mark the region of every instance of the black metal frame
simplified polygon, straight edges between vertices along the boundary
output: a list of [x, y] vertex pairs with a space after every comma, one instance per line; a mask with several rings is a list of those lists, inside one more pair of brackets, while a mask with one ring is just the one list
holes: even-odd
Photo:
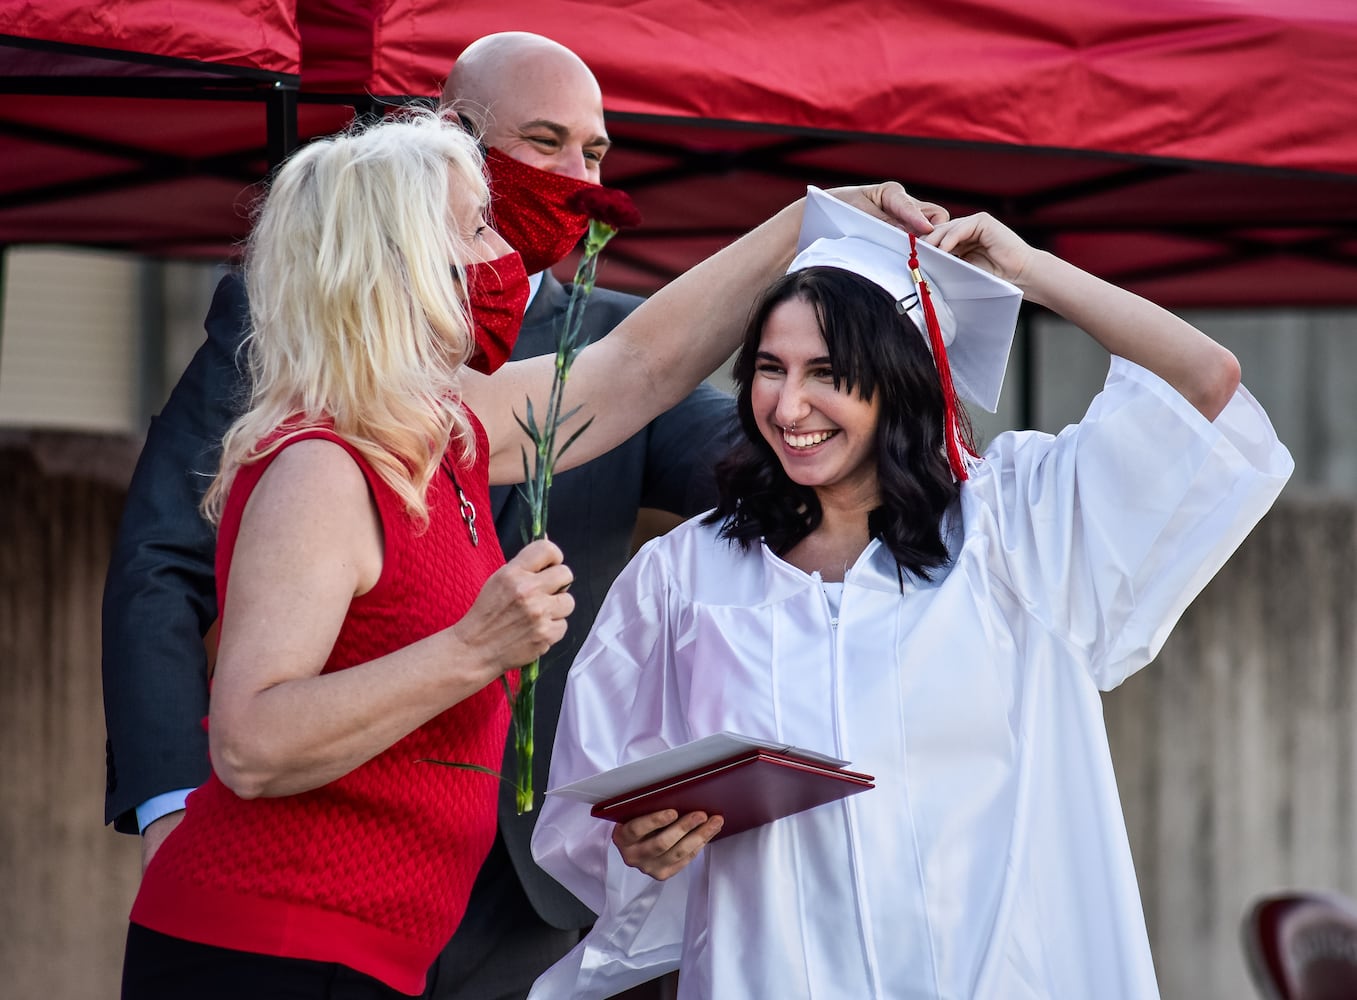
[[[0, 121], [0, 138], [13, 137], [109, 155], [136, 163], [133, 168], [82, 180], [45, 183], [0, 195], [0, 211], [19, 206], [112, 192], [188, 175], [216, 176], [246, 185], [262, 180], [257, 166], [262, 157], [270, 172], [300, 145], [299, 114], [302, 103], [350, 106], [358, 119], [378, 118], [393, 106], [428, 102], [428, 98], [406, 97], [376, 98], [371, 95], [301, 94], [299, 75], [251, 68], [35, 39], [0, 33], [0, 94], [246, 102], [257, 101], [265, 113], [266, 148], [241, 149], [225, 155], [210, 157], [155, 152], [132, 144], [108, 142], [62, 130], [59, 125], [37, 125]], [[156, 245], [164, 251], [174, 246], [162, 240]]]
[[[1041, 220], [1043, 210], [1091, 196], [1125, 191], [1176, 176], [1200, 175], [1206, 172], [1294, 182], [1331, 182], [1345, 185], [1351, 196], [1325, 220], [1288, 219], [1176, 222], [1155, 219], [1154, 232], [1217, 246], [1218, 251], [1189, 265], [1177, 264], [1104, 275], [1118, 284], [1132, 284], [1167, 276], [1213, 270], [1285, 253], [1290, 256], [1357, 269], [1357, 251], [1345, 247], [1357, 234], [1357, 176], [1221, 164], [1206, 164], [1157, 157], [1024, 147], [1026, 153], [1105, 160], [1111, 170], [1099, 177], [1051, 186], [1019, 197], [997, 197], [990, 191], [905, 180], [914, 195], [944, 204], [973, 206], [1007, 220], [1039, 244], [1051, 226]], [[740, 122], [683, 119], [682, 126], [777, 135], [778, 140], [744, 149], [698, 150], [681, 143], [625, 136], [625, 149], [667, 160], [666, 165], [625, 177], [624, 186], [633, 195], [652, 187], [687, 179], [742, 171], [804, 182], [808, 170], [790, 161], [795, 157], [846, 143], [945, 147], [958, 150], [993, 151], [996, 147], [975, 143], [816, 130], [797, 130]], [[609, 254], [640, 272], [667, 279], [673, 276], [628, 249], [680, 236], [734, 239], [743, 233], [737, 228], [669, 230], [644, 226]], [[879, 177], [816, 167], [816, 183], [825, 186], [869, 183]], [[1111, 222], [1060, 222], [1061, 233], [1128, 232], [1141, 227]], [[674, 121], [654, 115], [610, 114], [609, 123], [663, 126]], [[1266, 228], [1294, 231], [1296, 235], [1282, 244], [1250, 235]]]

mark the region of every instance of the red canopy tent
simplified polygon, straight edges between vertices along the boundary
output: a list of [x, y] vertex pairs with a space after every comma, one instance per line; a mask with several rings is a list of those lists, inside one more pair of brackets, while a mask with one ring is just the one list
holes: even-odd
[[[1357, 6], [1346, 0], [1304, 0], [1263, 7], [1248, 0], [1152, 0], [1125, 6], [1094, 0], [1031, 0], [1017, 7], [980, 0], [937, 4], [813, 3], [550, 3], [526, 12], [483, 0], [448, 5], [411, 0], [373, 20], [373, 38], [400, 22], [445, 39], [448, 52], [489, 31], [531, 28], [579, 51], [599, 76], [616, 144], [606, 178], [636, 196], [648, 222], [610, 247], [607, 282], [650, 288], [791, 199], [808, 180], [824, 185], [890, 176], [960, 212], [987, 208], [1072, 260], [1165, 302], [1181, 305], [1357, 303]], [[404, 80], [389, 63], [373, 62], [368, 80], [398, 89], [425, 85], [434, 68], [411, 49]], [[306, 32], [308, 2], [300, 0], [299, 17]]]
[[[436, 95], [453, 55], [473, 38], [495, 30], [529, 29], [557, 38], [580, 53], [599, 75], [616, 147], [608, 159], [607, 179], [635, 195], [648, 222], [610, 247], [604, 280], [616, 287], [651, 288], [795, 196], [804, 185], [893, 177], [958, 213], [984, 207], [1082, 265], [1173, 305], [1357, 304], [1357, 19], [1350, 0], [1301, 0], [1265, 12], [1249, 0], [1148, 0], [1124, 9], [1095, 0], [1030, 0], [1019, 9], [982, 0], [937, 4], [803, 3], [796, 0], [537, 3], [529, 9], [486, 0], [295, 0], [302, 115], [333, 109], [312, 101], [357, 102]], [[0, 241], [43, 238], [11, 226], [13, 184], [0, 171]], [[255, 16], [286, 14], [281, 1], [256, 0]], [[198, 144], [166, 152], [184, 169]], [[203, 144], [212, 135], [216, 109], [201, 118]], [[147, 225], [161, 213], [142, 203]], [[77, 0], [46, 0], [50, 8]]]
[[247, 228], [249, 190], [301, 135], [322, 134], [343, 126], [349, 111], [329, 106], [296, 110], [300, 71], [300, 39], [292, 0], [174, 0], [122, 0], [115, 4], [91, 4], [75, 0], [31, 0], [10, 4], [0, 28], [0, 109], [0, 243], [65, 243], [110, 247], [177, 256], [223, 256]]

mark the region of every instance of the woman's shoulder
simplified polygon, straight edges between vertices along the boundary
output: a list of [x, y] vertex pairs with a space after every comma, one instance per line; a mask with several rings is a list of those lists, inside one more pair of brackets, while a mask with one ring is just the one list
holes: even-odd
[[633, 562], [638, 569], [666, 577], [683, 592], [691, 593], [716, 575], [734, 573], [742, 566], [757, 558], [759, 546], [746, 550], [734, 542], [721, 536], [721, 523], [706, 524], [707, 513], [686, 520], [665, 533], [646, 542], [638, 551]]
[[282, 442], [268, 467], [268, 478], [275, 480], [295, 480], [321, 492], [343, 489], [366, 488], [364, 475], [366, 463], [360, 454], [347, 442], [333, 432], [309, 433]]
[[284, 552], [288, 546], [308, 546], [334, 554], [347, 553], [347, 564], [356, 569], [359, 592], [366, 592], [374, 585], [382, 570], [383, 543], [368, 479], [369, 471], [359, 466], [360, 456], [350, 453], [346, 443], [332, 434], [310, 434], [285, 441], [251, 472], [254, 481], [235, 484], [223, 521], [223, 539], [233, 551], [237, 532], [248, 522], [252, 535], [267, 549]]
[[366, 516], [370, 506], [372, 471], [361, 455], [347, 442], [331, 431], [308, 431], [284, 440], [260, 462], [254, 473], [249, 499], [264, 503], [280, 511], [291, 511], [304, 517], [306, 510], [334, 512], [352, 511], [355, 516]]
[[637, 558], [657, 562], [665, 562], [676, 565], [684, 565], [695, 559], [706, 561], [720, 558], [722, 552], [731, 545], [720, 536], [721, 523], [711, 524], [706, 523], [709, 512], [685, 520], [664, 533], [645, 542], [637, 552]]
[[647, 581], [642, 586], [667, 593], [670, 598], [684, 604], [727, 607], [765, 606], [803, 591], [812, 584], [811, 578], [771, 554], [761, 541], [745, 545], [722, 535], [723, 522], [705, 523], [706, 515], [698, 515], [643, 546], [633, 563], [634, 571]]
[[224, 507], [222, 523], [238, 522], [247, 504], [266, 494], [265, 502], [275, 504], [286, 498], [334, 509], [349, 509], [365, 517], [374, 501], [384, 520], [401, 506], [394, 492], [359, 449], [323, 421], [288, 421], [261, 437], [251, 449], [248, 460], [239, 466]]

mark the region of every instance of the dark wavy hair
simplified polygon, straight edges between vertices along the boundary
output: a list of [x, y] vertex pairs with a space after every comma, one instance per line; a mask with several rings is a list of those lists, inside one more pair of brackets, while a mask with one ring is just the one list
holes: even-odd
[[823, 515], [815, 490], [792, 482], [759, 429], [752, 407], [751, 391], [763, 329], [773, 309], [785, 302], [800, 298], [813, 307], [828, 349], [833, 385], [872, 401], [880, 393], [880, 415], [876, 431], [876, 462], [882, 504], [869, 514], [869, 532], [882, 540], [900, 566], [924, 578], [949, 559], [940, 529], [943, 513], [960, 492], [945, 455], [943, 396], [933, 359], [923, 336], [910, 318], [900, 313], [888, 292], [853, 272], [819, 265], [791, 273], [774, 282], [755, 307], [734, 366], [738, 417], [744, 436], [718, 464], [716, 472], [720, 501], [704, 523], [723, 523], [720, 534], [746, 550], [762, 538], [776, 554], [785, 554], [819, 525]]

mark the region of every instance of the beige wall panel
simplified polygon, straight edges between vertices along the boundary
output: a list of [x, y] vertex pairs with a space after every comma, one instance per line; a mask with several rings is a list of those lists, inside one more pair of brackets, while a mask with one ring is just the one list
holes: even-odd
[[122, 489], [66, 476], [45, 476], [26, 452], [0, 449], [0, 611], [0, 761], [0, 945], [1, 995], [62, 1000], [111, 1000], [117, 996], [126, 918], [139, 876], [139, 846], [135, 838], [114, 834], [102, 824], [105, 743], [99, 661], [99, 613], [102, 582], [123, 497]]
[[0, 329], [0, 427], [41, 427], [116, 432], [140, 431], [136, 291], [137, 265], [133, 259], [106, 254], [37, 249], [10, 250], [5, 257], [3, 325]]
[[1335, 890], [1357, 897], [1357, 527], [1357, 506], [1347, 501], [1286, 501], [1273, 510], [1188, 611], [1155, 662], [1105, 698], [1105, 709], [1119, 784], [1164, 997], [1227, 1000], [1252, 996], [1239, 942], [1240, 921], [1257, 895], [1286, 888]]

